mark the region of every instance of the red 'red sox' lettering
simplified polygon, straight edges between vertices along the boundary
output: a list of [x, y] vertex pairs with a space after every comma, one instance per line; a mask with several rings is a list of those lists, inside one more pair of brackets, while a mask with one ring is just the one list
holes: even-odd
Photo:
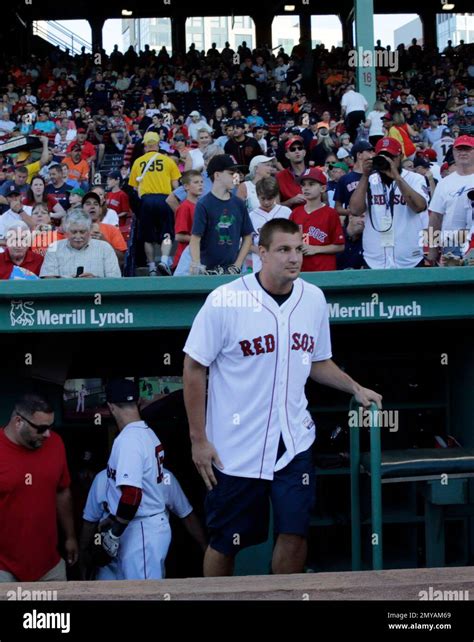
[[292, 337], [293, 343], [291, 347], [292, 350], [301, 350], [307, 352], [312, 353], [315, 345], [313, 337], [305, 333], [305, 334], [301, 335], [301, 333], [293, 333]]
[[239, 341], [242, 351], [244, 357], [257, 355], [274, 352], [275, 348], [275, 338], [271, 333], [266, 335], [257, 337], [251, 340], [245, 340]]

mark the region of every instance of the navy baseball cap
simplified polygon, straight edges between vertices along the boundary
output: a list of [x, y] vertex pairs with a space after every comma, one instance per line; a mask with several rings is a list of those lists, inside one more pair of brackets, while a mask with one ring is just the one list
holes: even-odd
[[128, 379], [115, 379], [108, 382], [105, 388], [106, 400], [109, 403], [129, 403], [138, 401], [140, 395], [138, 386], [135, 382]]
[[119, 171], [111, 171], [107, 176], [107, 178], [111, 178], [113, 179], [120, 180], [121, 179], [121, 175]]
[[213, 156], [209, 162], [207, 168], [207, 173], [212, 180], [215, 172], [222, 172], [228, 170], [235, 170], [239, 167], [232, 156], [227, 154], [218, 154], [220, 155]]
[[246, 120], [242, 118], [243, 119], [236, 118], [238, 119], [232, 119], [229, 124], [231, 124], [235, 127], [239, 127], [243, 128], [246, 126], [247, 122]]
[[354, 144], [351, 149], [351, 156], [353, 156], [353, 158], [356, 158], [356, 154], [359, 153], [366, 151], [373, 151], [374, 149], [372, 145], [367, 141], [363, 140], [356, 143]]
[[440, 120], [439, 116], [438, 116], [434, 114], [433, 114], [429, 117], [429, 121], [438, 121]]
[[421, 167], [428, 169], [430, 168], [430, 163], [428, 159], [421, 157], [417, 157], [419, 158], [415, 158], [413, 164], [414, 164], [414, 168]]

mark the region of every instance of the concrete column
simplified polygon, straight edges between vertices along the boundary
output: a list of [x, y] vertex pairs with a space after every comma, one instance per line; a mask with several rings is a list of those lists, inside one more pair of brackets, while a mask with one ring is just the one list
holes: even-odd
[[179, 52], [185, 54], [186, 52], [186, 16], [179, 15], [181, 16], [173, 16], [171, 19], [172, 41], [172, 51], [173, 55]]
[[350, 12], [341, 12], [338, 16], [340, 20], [342, 29], [342, 44], [344, 45], [348, 44], [352, 50], [354, 43], [353, 32], [354, 12], [352, 11]]
[[272, 14], [265, 15], [259, 14], [254, 14], [250, 16], [253, 19], [255, 26], [256, 41], [255, 48], [263, 48], [265, 45], [272, 49], [272, 24], [274, 17]]
[[101, 51], [103, 47], [103, 36], [102, 32], [105, 21], [105, 18], [95, 17], [88, 20], [91, 27], [92, 45], [92, 49], [94, 53]]
[[435, 9], [431, 11], [427, 10], [419, 13], [420, 18], [422, 23], [423, 33], [423, 42], [425, 47], [433, 48], [437, 46], [437, 35], [436, 14]]
[[357, 91], [363, 94], [371, 108], [376, 98], [376, 78], [374, 60], [374, 51], [373, 0], [355, 0], [355, 11], [356, 43], [357, 55], [352, 63], [356, 65]]

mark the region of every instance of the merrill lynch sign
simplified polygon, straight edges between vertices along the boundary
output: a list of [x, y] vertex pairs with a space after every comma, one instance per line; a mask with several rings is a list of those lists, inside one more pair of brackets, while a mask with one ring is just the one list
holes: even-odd
[[134, 322], [134, 314], [127, 308], [120, 309], [112, 312], [102, 312], [97, 308], [79, 308], [73, 309], [68, 312], [53, 312], [49, 309], [37, 309], [34, 301], [11, 301], [10, 318], [11, 327], [17, 327], [30, 328], [43, 326], [47, 327], [62, 326], [93, 326], [99, 328], [107, 326], [131, 326]]

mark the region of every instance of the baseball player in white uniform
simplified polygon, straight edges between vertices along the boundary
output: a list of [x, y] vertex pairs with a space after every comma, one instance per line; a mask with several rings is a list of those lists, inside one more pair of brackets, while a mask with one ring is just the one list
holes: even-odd
[[164, 562], [171, 539], [171, 531], [166, 510], [163, 480], [163, 464], [164, 450], [156, 434], [140, 417], [136, 402], [139, 397], [138, 386], [130, 380], [122, 379], [109, 382], [106, 387], [106, 397], [109, 408], [118, 426], [119, 433], [114, 442], [107, 466], [107, 478], [106, 499], [110, 515], [101, 525], [102, 547], [109, 556], [117, 561], [118, 573], [125, 579], [162, 579], [164, 574]]
[[[81, 539], [81, 544], [85, 547], [90, 546], [90, 539], [95, 532], [95, 525], [105, 519], [109, 515], [106, 499], [108, 479], [106, 468], [96, 475], [90, 488], [83, 514], [85, 522], [85, 537]], [[185, 520], [193, 513], [193, 509], [175, 476], [164, 467], [162, 487], [167, 513], [170, 511], [179, 518]], [[108, 565], [97, 569], [95, 576], [95, 580], [116, 580], [125, 579], [121, 572], [117, 559], [113, 559]], [[160, 556], [165, 560], [168, 551], [169, 541], [166, 536], [161, 546]]]
[[373, 269], [411, 268], [424, 265], [423, 244], [423, 232], [428, 226], [428, 212], [429, 192], [423, 176], [400, 168], [403, 152], [400, 142], [391, 137], [384, 137], [377, 142], [375, 149], [376, 154], [383, 157], [387, 164], [387, 169], [374, 172], [374, 162], [381, 160], [376, 156], [363, 162], [363, 173], [356, 189], [351, 196], [350, 205], [351, 214], [358, 216], [367, 211], [363, 236], [363, 248], [364, 258], [368, 266]]
[[[304, 387], [308, 376], [318, 382], [351, 393], [366, 407], [373, 401], [381, 405], [381, 395], [362, 387], [338, 368], [332, 360], [327, 303], [320, 289], [298, 278], [301, 269], [303, 244], [299, 227], [292, 221], [275, 217], [260, 229], [261, 271], [238, 279], [213, 291], [196, 317], [185, 345], [184, 396], [189, 422], [193, 459], [208, 489], [205, 505], [210, 542], [205, 555], [204, 576], [232, 575], [235, 555], [240, 549], [266, 540], [268, 531], [269, 498], [272, 502], [275, 531], [278, 535], [273, 555], [273, 573], [302, 573], [307, 553], [306, 538], [314, 495], [314, 476], [311, 449], [315, 436], [315, 425], [307, 409]], [[205, 403], [207, 367], [209, 371], [207, 414]]]

